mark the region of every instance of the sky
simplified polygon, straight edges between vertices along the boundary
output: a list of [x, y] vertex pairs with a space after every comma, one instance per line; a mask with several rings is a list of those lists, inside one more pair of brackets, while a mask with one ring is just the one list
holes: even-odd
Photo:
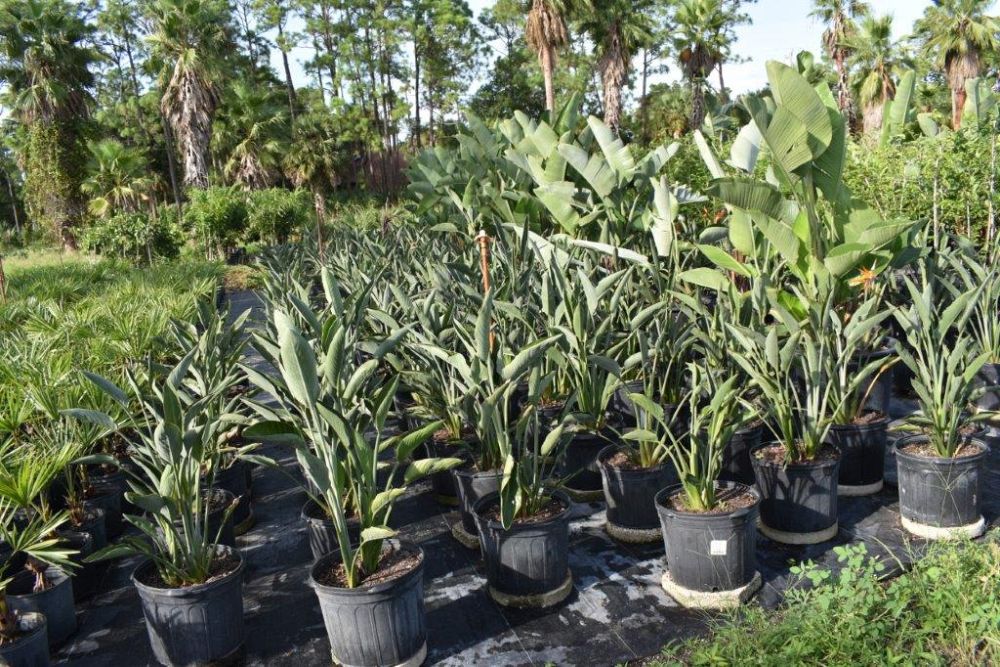
[[[753, 21], [752, 25], [741, 27], [737, 32], [738, 39], [735, 51], [749, 60], [745, 63], [727, 64], [724, 72], [727, 87], [736, 93], [740, 93], [758, 89], [766, 84], [765, 62], [773, 59], [790, 62], [799, 51], [808, 50], [819, 56], [821, 49], [822, 24], [809, 16], [813, 0], [761, 0], [747, 8]], [[894, 32], [897, 39], [904, 37], [911, 32], [914, 21], [922, 15], [925, 8], [930, 4], [929, 0], [868, 0], [875, 14], [891, 14], [894, 18]], [[484, 8], [491, 6], [495, 0], [467, 0], [477, 17]], [[306, 75], [297, 61], [293, 66], [293, 78], [297, 84], [305, 83]], [[670, 63], [670, 71], [654, 80], [678, 80], [679, 74], [675, 63]], [[276, 49], [272, 54], [272, 63], [277, 73], [281, 71], [280, 58]], [[312, 55], [300, 47], [293, 54], [294, 59], [307, 59]]]

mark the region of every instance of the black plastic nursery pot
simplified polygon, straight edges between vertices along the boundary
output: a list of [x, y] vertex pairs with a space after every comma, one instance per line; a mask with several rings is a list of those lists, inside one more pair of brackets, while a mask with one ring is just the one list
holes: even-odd
[[452, 469], [458, 495], [461, 520], [452, 527], [453, 534], [458, 541], [467, 547], [473, 549], [479, 547], [475, 509], [476, 503], [482, 498], [499, 490], [501, 477], [500, 472], [496, 470], [483, 472], [476, 471], [470, 464], [463, 467]]
[[629, 396], [632, 393], [642, 393], [644, 384], [640, 381], [630, 381], [624, 383], [616, 389], [611, 401], [611, 411], [614, 422], [621, 427], [637, 427], [637, 418], [634, 404]]
[[105, 522], [105, 515], [102, 509], [94, 507], [85, 507], [83, 521], [79, 524], [70, 523], [66, 524], [69, 530], [73, 532], [87, 534], [91, 537], [93, 550], [97, 551], [104, 548], [108, 543], [108, 539]]
[[990, 451], [985, 442], [970, 438], [956, 457], [942, 458], [916, 449], [929, 442], [926, 436], [918, 435], [901, 439], [895, 446], [901, 520], [903, 527], [912, 534], [929, 539], [944, 539], [962, 536], [977, 537], [985, 532], [985, 522], [979, 507], [981, 481], [985, 461]]
[[840, 451], [840, 464], [838, 478], [838, 493], [843, 496], [862, 496], [875, 494], [882, 490], [884, 483], [884, 465], [888, 434], [889, 418], [882, 412], [878, 416], [865, 423], [833, 424], [826, 441]]
[[108, 539], [113, 539], [121, 535], [124, 529], [123, 512], [123, 491], [117, 483], [90, 483], [91, 493], [87, 495], [84, 504], [86, 508], [98, 508], [104, 511], [106, 535]]
[[73, 586], [72, 586], [74, 601], [78, 602], [86, 599], [96, 592], [102, 575], [106, 568], [104, 563], [88, 563], [84, 560], [96, 551], [92, 535], [88, 533], [61, 529], [56, 532], [67, 547], [75, 552], [69, 559], [77, 566], [72, 572]]
[[750, 460], [750, 452], [761, 444], [764, 430], [763, 424], [758, 424], [736, 431], [723, 451], [720, 478], [725, 481], [731, 481], [747, 485], [754, 485], [755, 479], [752, 464]]
[[33, 592], [35, 577], [30, 572], [23, 570], [17, 573], [7, 588], [7, 601], [10, 609], [17, 612], [37, 612], [45, 615], [49, 645], [53, 647], [61, 645], [77, 630], [72, 579], [59, 568], [49, 567], [45, 573], [50, 585], [42, 591]]
[[761, 500], [760, 493], [753, 487], [735, 482], [718, 482], [716, 486], [717, 499], [722, 503], [732, 503], [713, 512], [692, 512], [681, 509], [671, 500], [678, 497], [683, 508], [683, 487], [679, 484], [663, 489], [656, 495], [654, 504], [660, 521], [668, 569], [662, 580], [663, 588], [680, 603], [686, 606], [712, 608], [729, 607], [746, 601], [761, 586], [761, 578], [756, 569], [756, 526]]
[[603, 498], [603, 485], [602, 476], [597, 460], [600, 453], [603, 449], [616, 442], [611, 432], [576, 431], [565, 447], [557, 467], [557, 475], [567, 479], [565, 486], [567, 491], [575, 500], [586, 501], [599, 500]]
[[318, 598], [334, 662], [345, 667], [415, 667], [423, 663], [427, 650], [423, 588], [424, 554], [418, 545], [405, 541], [387, 540], [386, 544], [391, 550], [403, 549], [419, 555], [419, 563], [412, 569], [394, 578], [371, 585], [362, 585], [352, 589], [329, 585], [326, 575], [341, 563], [340, 551], [328, 554], [314, 564], [310, 573], [310, 580]]
[[[976, 401], [976, 407], [979, 411], [1000, 412], [1000, 363], [986, 363], [979, 371], [976, 378], [977, 385], [985, 391]], [[1000, 434], [1000, 414], [987, 421], [991, 434], [995, 437]]]
[[239, 501], [231, 516], [234, 535], [241, 535], [247, 532], [254, 524], [254, 519], [250, 487], [248, 483], [248, 463], [238, 459], [228, 467], [215, 470], [214, 488], [230, 492]]
[[[314, 561], [338, 549], [339, 545], [334, 522], [316, 502], [310, 499], [304, 505], [301, 511], [301, 517], [306, 525], [308, 541]], [[350, 518], [347, 522], [349, 540], [352, 545], [360, 544], [360, 522], [355, 518]]]
[[760, 506], [760, 532], [776, 542], [799, 545], [820, 543], [833, 538], [838, 532], [837, 484], [839, 468], [839, 453], [833, 448], [825, 448], [824, 455], [816, 460], [790, 463], [775, 462], [762, 458], [769, 448], [780, 448], [780, 445], [762, 445], [751, 452], [757, 486], [762, 498]]
[[657, 542], [660, 538], [659, 519], [654, 502], [655, 495], [663, 489], [679, 482], [673, 466], [669, 461], [647, 468], [613, 465], [610, 461], [623, 450], [619, 445], [610, 445], [600, 452], [598, 459], [603, 481], [603, 488], [606, 505], [606, 531], [614, 538], [624, 542], [637, 543]]
[[241, 653], [245, 637], [243, 614], [242, 585], [244, 562], [238, 551], [225, 547], [219, 547], [219, 554], [236, 561], [237, 565], [218, 577], [205, 583], [177, 588], [167, 588], [155, 585], [160, 581], [153, 562], [148, 561], [138, 567], [131, 577], [140, 597], [150, 642], [155, 659], [163, 665], [205, 665], [211, 663], [232, 661]]
[[21, 634], [16, 640], [0, 645], [0, 664], [10, 667], [46, 667], [50, 665], [46, 618], [43, 614], [35, 612], [24, 612], [16, 614], [17, 627]]
[[[889, 414], [892, 393], [896, 383], [895, 378], [896, 369], [900, 364], [896, 364], [883, 371], [877, 369], [871, 378], [862, 388], [862, 394], [867, 393], [865, 408], [885, 414]], [[889, 364], [891, 357], [895, 356], [894, 342], [889, 338], [879, 350], [859, 354], [851, 365], [851, 370], [858, 370], [877, 360]]]
[[572, 579], [568, 564], [568, 544], [570, 501], [568, 496], [560, 491], [554, 491], [551, 496], [564, 507], [557, 515], [543, 520], [514, 523], [509, 529], [505, 529], [499, 520], [495, 520], [488, 515], [498, 506], [499, 493], [493, 493], [482, 498], [476, 503], [476, 513], [480, 543], [484, 560], [489, 594], [501, 605], [520, 608], [545, 608], [560, 603], [572, 592]]
[[[450, 470], [435, 473], [430, 476], [432, 490], [435, 500], [441, 504], [448, 506], [459, 506], [459, 498], [455, 478]], [[469, 441], [461, 440], [448, 440], [432, 437], [426, 441], [424, 446], [428, 458], [443, 458], [460, 456], [464, 453], [471, 450], [472, 445]]]

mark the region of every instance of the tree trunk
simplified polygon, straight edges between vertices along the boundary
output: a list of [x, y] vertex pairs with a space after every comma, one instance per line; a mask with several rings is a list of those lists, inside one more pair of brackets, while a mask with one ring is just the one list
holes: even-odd
[[554, 62], [553, 53], [553, 49], [551, 45], [545, 45], [540, 51], [541, 67], [542, 67], [544, 83], [546, 103], [546, 108], [554, 117], [555, 111], [555, 98], [553, 78]]
[[284, 40], [283, 20], [279, 20], [277, 23], [278, 39], [280, 44], [279, 49], [281, 53], [282, 61], [285, 77], [288, 101], [290, 112], [290, 119], [293, 125], [295, 122], [295, 109], [296, 95], [292, 79], [286, 47]]
[[20, 222], [17, 207], [17, 203], [13, 187], [12, 181], [8, 174], [4, 173], [4, 178], [6, 182], [15, 228], [15, 232], [18, 236], [22, 235]]
[[729, 96], [725, 86], [723, 71], [723, 62], [720, 60], [717, 65], [717, 69], [719, 85], [720, 99], [723, 103], [729, 103]]
[[160, 116], [164, 134], [169, 176], [175, 203], [179, 215], [182, 210], [182, 199], [177, 174], [175, 159], [175, 149], [172, 135], [172, 131], [165, 117], [161, 111]]
[[700, 129], [704, 121], [705, 114], [704, 97], [704, 91], [700, 80], [692, 79], [691, 84], [691, 130], [695, 130]]
[[313, 186], [313, 197], [316, 216], [316, 231], [318, 254], [321, 261], [325, 261], [325, 255], [322, 228], [325, 223], [326, 217], [325, 197], [321, 189], [317, 186]]
[[414, 59], [414, 118], [415, 145], [418, 149], [422, 146], [420, 106], [420, 81], [421, 71], [420, 52], [414, 39], [414, 47], [413, 51]]
[[952, 90], [952, 123], [954, 131], [961, 129], [963, 111], [966, 101], [967, 95], [964, 85], [963, 87]]
[[322, 7], [321, 12], [323, 19], [323, 41], [328, 57], [328, 72], [331, 84], [331, 97], [338, 97], [339, 95], [335, 53], [336, 45], [331, 34], [330, 29], [331, 20], [330, 17], [330, 8], [325, 2]]
[[874, 103], [865, 107], [863, 114], [863, 126], [865, 134], [878, 132], [882, 127], [884, 105], [880, 103]]

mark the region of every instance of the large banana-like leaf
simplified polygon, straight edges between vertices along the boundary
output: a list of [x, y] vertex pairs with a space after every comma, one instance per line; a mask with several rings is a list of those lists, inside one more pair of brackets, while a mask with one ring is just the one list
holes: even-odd
[[759, 212], [776, 219], [783, 217], [786, 207], [784, 198], [777, 188], [767, 183], [755, 179], [744, 177], [725, 177], [712, 181], [707, 192], [732, 206], [750, 212]]
[[604, 122], [592, 115], [588, 120], [588, 125], [593, 135], [611, 168], [616, 174], [620, 182], [628, 180], [635, 172], [636, 164], [630, 150], [611, 130]]
[[917, 116], [917, 122], [921, 130], [926, 137], [934, 137], [938, 135], [941, 129], [930, 113], [919, 113]]
[[701, 157], [713, 179], [717, 179], [725, 177], [725, 173], [714, 152], [707, 142], [700, 130], [695, 130], [693, 134], [695, 143]]
[[798, 73], [795, 69], [777, 61], [769, 61], [766, 66], [771, 89], [779, 110], [783, 107], [800, 122], [807, 132], [809, 148], [813, 157], [817, 157], [825, 151], [830, 144], [833, 129], [826, 108], [819, 95], [803, 76]]
[[826, 150], [813, 161], [813, 176], [816, 184], [828, 201], [837, 202], [843, 189], [843, 172], [845, 167], [847, 154], [847, 126], [843, 117], [836, 108], [827, 108], [832, 128], [831, 142]]
[[572, 204], [576, 193], [576, 189], [572, 182], [559, 182], [536, 188], [534, 192], [536, 196], [542, 203], [560, 226], [566, 233], [574, 234], [580, 224], [580, 216]]
[[594, 191], [602, 198], [607, 198], [613, 191], [617, 183], [616, 175], [607, 160], [599, 154], [590, 154], [578, 146], [569, 144], [561, 144], [558, 148], [558, 154], [584, 178]]
[[763, 137], [755, 122], [752, 120], [741, 129], [731, 147], [729, 165], [748, 173], [752, 172], [755, 168], [760, 151]]

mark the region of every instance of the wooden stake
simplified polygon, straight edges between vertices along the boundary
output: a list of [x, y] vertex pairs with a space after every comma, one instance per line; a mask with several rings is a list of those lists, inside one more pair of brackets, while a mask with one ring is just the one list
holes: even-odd
[[[475, 238], [480, 250], [480, 268], [481, 270], [484, 295], [490, 291], [489, 256], [489, 244], [492, 239], [481, 229]], [[490, 349], [494, 350], [494, 335], [491, 322], [489, 337]]]

